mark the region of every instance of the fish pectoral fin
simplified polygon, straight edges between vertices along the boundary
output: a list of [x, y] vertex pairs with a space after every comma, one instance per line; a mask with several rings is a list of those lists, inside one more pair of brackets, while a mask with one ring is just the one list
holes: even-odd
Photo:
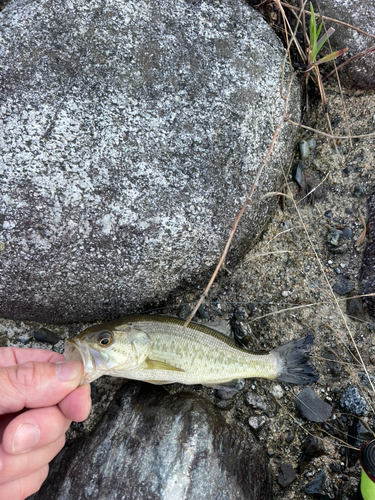
[[157, 370], [164, 370], [173, 371], [184, 372], [185, 370], [176, 367], [164, 362], [150, 359], [145, 360], [146, 365], [145, 369], [148, 370], [152, 370], [150, 369]]

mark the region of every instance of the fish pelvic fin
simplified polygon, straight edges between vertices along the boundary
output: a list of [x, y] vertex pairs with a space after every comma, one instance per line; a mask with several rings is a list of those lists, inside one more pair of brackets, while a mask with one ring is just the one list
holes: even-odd
[[171, 371], [184, 372], [185, 370], [179, 368], [171, 365], [167, 363], [150, 359], [148, 359], [144, 362], [146, 363], [145, 370], [166, 370]]
[[279, 359], [281, 368], [280, 373], [276, 380], [283, 382], [304, 385], [312, 384], [317, 381], [319, 376], [314, 366], [309, 363], [309, 356], [313, 342], [313, 335], [310, 334], [305, 337], [288, 343], [272, 351]]

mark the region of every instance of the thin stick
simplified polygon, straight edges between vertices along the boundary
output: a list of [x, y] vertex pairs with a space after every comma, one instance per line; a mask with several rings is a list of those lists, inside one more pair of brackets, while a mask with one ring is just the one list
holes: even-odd
[[327, 137], [331, 139], [344, 139], [348, 140], [351, 138], [364, 138], [371, 137], [375, 136], [375, 132], [369, 133], [371, 134], [352, 135], [349, 137], [348, 135], [342, 136], [338, 136], [325, 133], [317, 129], [312, 128], [293, 121], [288, 117], [286, 117], [286, 121], [294, 126], [308, 130], [320, 135]]

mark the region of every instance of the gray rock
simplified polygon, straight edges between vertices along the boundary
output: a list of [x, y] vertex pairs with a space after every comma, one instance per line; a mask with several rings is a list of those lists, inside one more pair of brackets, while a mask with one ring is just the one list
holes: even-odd
[[299, 154], [300, 158], [302, 161], [307, 159], [309, 156], [310, 151], [309, 150], [309, 145], [307, 141], [305, 140], [301, 140], [299, 143]]
[[341, 235], [342, 235], [342, 231], [335, 229], [336, 228], [331, 228], [328, 233], [327, 236], [327, 241], [330, 245], [337, 246], [338, 246]]
[[341, 295], [344, 295], [350, 292], [354, 289], [355, 285], [354, 283], [344, 278], [342, 278], [340, 282], [336, 283], [333, 287], [333, 290], [337, 293]]
[[146, 384], [129, 384], [121, 388], [97, 427], [90, 436], [74, 441], [59, 454], [51, 466], [49, 476], [39, 492], [33, 496], [32, 500], [81, 500], [89, 498], [111, 500], [130, 500], [183, 499], [196, 500], [216, 498], [224, 500], [270, 500], [272, 495], [268, 462], [265, 452], [248, 431], [237, 426], [230, 426], [211, 403], [187, 390], [170, 396], [164, 388], [156, 388]]
[[252, 408], [259, 409], [263, 411], [267, 411], [267, 405], [265, 401], [258, 394], [248, 391], [245, 395], [245, 402]]
[[317, 395], [313, 390], [309, 388], [305, 388], [296, 398], [296, 405], [303, 417], [311, 421], [316, 422], [325, 422], [330, 416], [332, 412], [332, 406], [325, 402], [320, 398]]
[[310, 483], [306, 486], [304, 490], [306, 494], [311, 495], [318, 500], [330, 500], [335, 498], [333, 483], [327, 476], [325, 467], [323, 468]]
[[[342, 21], [371, 34], [375, 36], [375, 25], [373, 21], [375, 17], [375, 0], [358, 0], [354, 2], [350, 1], [332, 0], [319, 0], [319, 5], [323, 15]], [[345, 26], [326, 21], [327, 28], [331, 26], [337, 30], [330, 38], [333, 51], [348, 47], [348, 52], [337, 60], [337, 64], [369, 48], [374, 45], [374, 39], [360, 33]], [[375, 51], [363, 57], [361, 57], [349, 64], [340, 72], [340, 79], [345, 83], [363, 88], [375, 89]], [[316, 0], [312, 0], [316, 12], [318, 12]]]
[[301, 449], [301, 456], [299, 460], [299, 472], [302, 473], [306, 467], [313, 459], [318, 457], [324, 454], [325, 450], [324, 445], [322, 439], [312, 436], [308, 436], [303, 443]]
[[285, 488], [291, 484], [296, 478], [296, 473], [291, 463], [285, 463], [281, 465], [280, 472], [277, 479], [278, 483], [284, 488]]
[[344, 412], [350, 413], [354, 415], [361, 416], [365, 415], [369, 412], [369, 408], [366, 401], [359, 391], [358, 387], [354, 386], [348, 386], [344, 391], [340, 399], [340, 405]]
[[347, 226], [342, 230], [342, 234], [343, 238], [347, 239], [351, 239], [353, 237], [353, 233], [352, 229], [348, 226]]
[[58, 334], [44, 327], [41, 328], [34, 332], [34, 336], [35, 340], [36, 340], [48, 343], [54, 345], [60, 341], [61, 339]]
[[[172, 298], [182, 289], [195, 289], [207, 281], [222, 251], [230, 229], [270, 145], [273, 131], [282, 119], [284, 106], [279, 89], [284, 48], [270, 27], [248, 4], [239, 1], [129, 0], [72, 0], [67, 4], [54, 0], [14, 0], [0, 13], [1, 103], [0, 171], [1, 175], [0, 216], [0, 317], [50, 322], [103, 320], [146, 309], [150, 305]], [[234, 266], [266, 223], [276, 204], [276, 197], [246, 209], [226, 265]], [[281, 165], [288, 166], [294, 146], [295, 129], [285, 124], [257, 188], [256, 197], [277, 189]], [[297, 82], [291, 96], [289, 114], [298, 118], [300, 106]]]
[[253, 416], [248, 418], [249, 426], [255, 431], [257, 431], [261, 429], [266, 422], [267, 421], [267, 417], [263, 416]]

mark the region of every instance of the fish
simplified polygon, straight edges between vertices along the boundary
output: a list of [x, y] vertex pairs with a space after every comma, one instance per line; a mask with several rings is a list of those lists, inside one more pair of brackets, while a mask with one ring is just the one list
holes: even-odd
[[211, 387], [233, 387], [239, 379], [260, 378], [302, 385], [311, 384], [319, 378], [314, 366], [309, 363], [309, 354], [314, 340], [311, 334], [272, 350], [267, 354], [253, 354], [247, 350], [238, 346], [227, 336], [213, 328], [201, 324], [191, 323], [185, 327], [183, 320], [170, 316], [145, 314], [133, 315], [87, 328], [74, 338], [66, 340], [64, 353], [66, 360], [81, 360], [84, 365], [84, 376], [81, 383], [89, 383], [104, 375], [148, 382], [155, 385], [177, 383], [188, 385], [200, 384]]

